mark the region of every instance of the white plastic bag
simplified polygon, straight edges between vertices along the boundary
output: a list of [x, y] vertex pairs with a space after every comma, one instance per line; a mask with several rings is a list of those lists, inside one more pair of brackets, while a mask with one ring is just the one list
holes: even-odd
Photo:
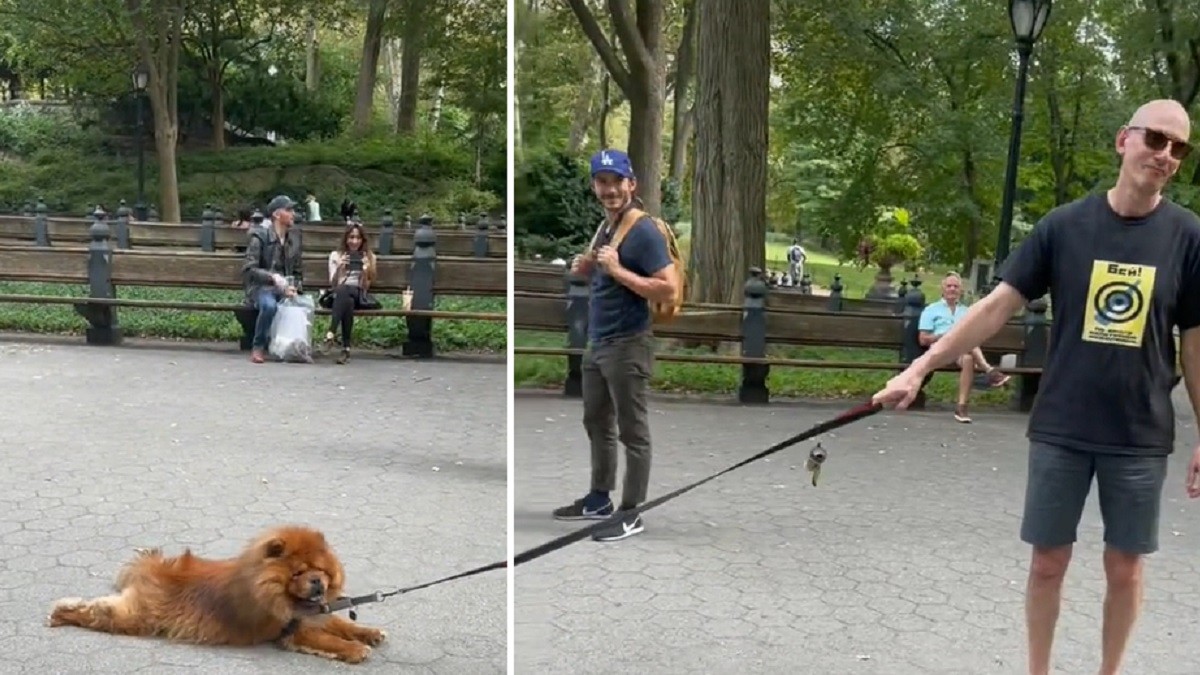
[[274, 357], [283, 361], [305, 363], [313, 363], [311, 331], [315, 314], [315, 302], [304, 294], [281, 300], [270, 330], [269, 353]]

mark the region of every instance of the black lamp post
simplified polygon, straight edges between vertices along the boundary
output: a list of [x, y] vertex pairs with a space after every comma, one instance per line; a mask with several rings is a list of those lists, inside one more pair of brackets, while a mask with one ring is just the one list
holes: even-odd
[[1000, 267], [1009, 254], [1020, 149], [1024, 99], [1028, 74], [1029, 59], [1034, 45], [1041, 35], [1051, 10], [1052, 0], [1009, 0], [1009, 13], [1019, 58], [1018, 74], [1012, 116], [1012, 123], [1003, 197], [1002, 210], [993, 274], [994, 278], [998, 275]]
[[137, 148], [138, 158], [138, 183], [137, 202], [135, 206], [136, 219], [140, 221], [146, 221], [148, 216], [145, 195], [145, 176], [144, 143], [145, 131], [143, 105], [143, 97], [148, 84], [149, 72], [145, 64], [139, 62], [132, 73], [132, 79], [136, 97]]

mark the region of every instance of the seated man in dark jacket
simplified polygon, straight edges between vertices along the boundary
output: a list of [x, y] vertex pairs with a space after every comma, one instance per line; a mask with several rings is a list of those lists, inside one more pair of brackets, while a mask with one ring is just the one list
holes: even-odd
[[253, 338], [251, 362], [263, 363], [270, 329], [277, 310], [279, 298], [292, 297], [302, 291], [303, 271], [301, 232], [293, 229], [295, 202], [285, 195], [279, 195], [268, 203], [264, 222], [249, 229], [242, 274], [247, 302], [258, 309], [258, 314]]

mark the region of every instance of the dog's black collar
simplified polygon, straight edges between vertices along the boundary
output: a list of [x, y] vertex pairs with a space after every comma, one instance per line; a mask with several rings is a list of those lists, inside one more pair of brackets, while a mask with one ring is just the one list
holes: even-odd
[[292, 636], [297, 630], [300, 624], [300, 618], [293, 618], [284, 626], [278, 639], [283, 639]]

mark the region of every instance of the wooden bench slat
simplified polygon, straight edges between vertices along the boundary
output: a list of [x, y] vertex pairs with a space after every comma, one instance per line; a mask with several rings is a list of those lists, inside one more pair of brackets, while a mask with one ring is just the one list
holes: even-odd
[[[819, 312], [802, 313], [794, 311], [780, 312], [768, 309], [766, 315], [768, 344], [897, 349], [902, 342], [903, 319], [898, 316], [866, 314]], [[727, 306], [720, 310], [690, 311], [685, 307], [684, 312], [669, 324], [655, 327], [655, 336], [698, 341], [741, 341], [741, 308]], [[567, 332], [567, 301], [565, 296], [515, 292], [513, 300], [513, 320], [515, 328], [559, 332]], [[985, 350], [1021, 352], [1024, 334], [1021, 325], [1009, 324], [983, 345]]]
[[[207, 253], [200, 251], [118, 250], [113, 253], [113, 282], [118, 285], [227, 289], [242, 289], [240, 272], [242, 257], [235, 253]], [[58, 247], [0, 246], [0, 280], [87, 283], [87, 247]], [[434, 284], [437, 294], [502, 297], [507, 294], [507, 261], [502, 259], [465, 257], [437, 257], [435, 265]], [[401, 293], [410, 286], [408, 276], [412, 256], [379, 256], [379, 276], [372, 288], [374, 292], [389, 294]], [[304, 257], [305, 286], [309, 289], [322, 289], [328, 286], [327, 256], [307, 253]]]
[[[167, 301], [119, 298], [111, 299], [70, 296], [43, 296], [19, 294], [0, 294], [0, 303], [80, 305], [90, 305], [153, 309], [165, 309], [199, 311], [221, 311], [236, 312], [248, 309], [244, 304], [194, 302], [186, 301]], [[452, 320], [472, 320], [502, 322], [507, 320], [507, 314], [490, 312], [460, 312], [437, 310], [420, 310], [383, 309], [379, 310], [357, 310], [354, 316], [397, 317], [425, 317]], [[332, 313], [327, 309], [318, 306], [315, 313], [325, 315]]]
[[[175, 224], [133, 222], [128, 225], [130, 244], [132, 248], [149, 247], [200, 249], [202, 225], [196, 223]], [[73, 244], [85, 244], [90, 241], [89, 230], [92, 222], [86, 220], [47, 219], [47, 228], [52, 245]], [[476, 233], [468, 230], [435, 230], [437, 238], [436, 247], [439, 255], [473, 257]], [[329, 252], [337, 247], [344, 231], [343, 227], [335, 225], [303, 225], [301, 229], [306, 250]], [[33, 217], [21, 220], [11, 217], [0, 217], [0, 241], [35, 242]], [[227, 224], [214, 227], [215, 245], [218, 250], [229, 251], [246, 244], [247, 236], [246, 230], [236, 229]], [[415, 230], [398, 229], [393, 231], [393, 252], [411, 252], [414, 248]], [[488, 257], [507, 257], [507, 235], [490, 232], [488, 236]], [[367, 231], [373, 247], [377, 245], [380, 229], [367, 227]], [[116, 236], [113, 222], [109, 221], [113, 245], [116, 246]]]

